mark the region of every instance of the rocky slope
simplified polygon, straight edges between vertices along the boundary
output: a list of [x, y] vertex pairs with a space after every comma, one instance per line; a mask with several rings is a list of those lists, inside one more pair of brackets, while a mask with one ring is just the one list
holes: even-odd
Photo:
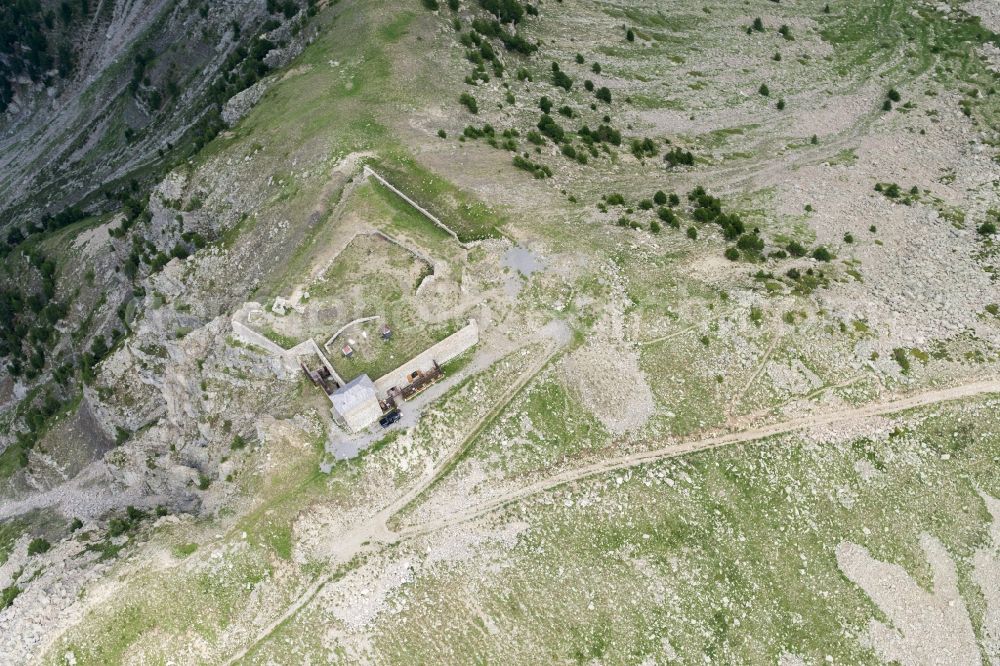
[[[117, 189], [116, 181], [144, 177], [177, 156], [173, 147], [202, 142], [221, 126], [219, 110], [228, 97], [254, 82], [265, 69], [258, 36], [265, 31], [275, 47], [294, 40], [289, 26], [304, 17], [305, 11], [270, 14], [265, 0], [206, 2], [202, 0], [105, 0], [87, 5], [89, 12], [74, 11], [68, 24], [54, 23], [48, 50], [60, 49], [72, 66], [57, 66], [35, 80], [26, 73], [16, 75], [9, 61], [11, 98], [0, 122], [0, 224], [33, 222], [43, 212], [56, 213], [101, 189]], [[103, 198], [91, 197], [91, 207], [104, 204]]]

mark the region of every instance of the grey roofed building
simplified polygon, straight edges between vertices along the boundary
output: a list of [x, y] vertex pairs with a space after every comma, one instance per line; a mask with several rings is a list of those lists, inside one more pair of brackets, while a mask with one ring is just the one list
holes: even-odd
[[375, 385], [368, 375], [361, 375], [348, 383], [330, 395], [335, 418], [343, 423], [352, 431], [356, 431], [366, 428], [382, 416], [382, 410], [378, 400]]

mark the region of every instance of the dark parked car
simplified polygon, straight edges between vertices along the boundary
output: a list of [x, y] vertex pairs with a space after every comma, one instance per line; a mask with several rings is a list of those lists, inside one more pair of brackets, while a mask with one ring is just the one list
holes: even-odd
[[384, 415], [379, 421], [380, 425], [384, 428], [387, 428], [401, 419], [401, 414], [399, 410], [395, 410]]

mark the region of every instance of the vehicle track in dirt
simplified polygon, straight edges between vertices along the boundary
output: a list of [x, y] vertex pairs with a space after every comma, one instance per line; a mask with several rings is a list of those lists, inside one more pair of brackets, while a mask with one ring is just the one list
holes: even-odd
[[255, 640], [225, 662], [231, 665], [244, 658], [277, 629], [305, 607], [335, 576], [338, 569], [356, 557], [377, 552], [388, 545], [410, 540], [444, 529], [479, 519], [515, 503], [568, 484], [600, 475], [653, 463], [667, 459], [737, 444], [747, 443], [815, 427], [849, 423], [917, 408], [994, 393], [1000, 393], [1000, 379], [991, 379], [928, 391], [892, 400], [786, 420], [735, 432], [728, 432], [646, 451], [615, 457], [559, 473], [445, 517], [393, 531], [388, 528], [389, 522], [415, 500], [449, 469], [450, 464], [465, 448], [479, 430], [479, 425], [488, 421], [497, 410], [507, 405], [534, 376], [540, 371], [563, 345], [555, 344], [544, 356], [525, 372], [496, 408], [482, 418], [462, 441], [413, 487], [364, 524], [338, 537], [339, 547], [333, 559], [334, 571], [316, 580], [283, 613], [260, 632]]
[[992, 379], [947, 388], [929, 391], [885, 402], [874, 403], [854, 408], [810, 415], [735, 432], [725, 433], [642, 452], [615, 457], [559, 473], [446, 517], [401, 529], [398, 533], [399, 540], [411, 539], [442, 529], [477, 519], [517, 502], [564, 485], [599, 475], [661, 461], [667, 459], [731, 445], [750, 442], [821, 426], [849, 423], [917, 408], [993, 393], [1000, 393], [1000, 379]]

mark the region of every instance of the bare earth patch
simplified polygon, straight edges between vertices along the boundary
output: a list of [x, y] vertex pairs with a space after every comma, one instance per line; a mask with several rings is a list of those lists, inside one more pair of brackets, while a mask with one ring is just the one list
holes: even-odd
[[565, 370], [568, 382], [577, 388], [582, 402], [600, 421], [608, 431], [614, 434], [621, 434], [640, 428], [656, 410], [652, 392], [640, 367], [638, 357], [633, 349], [601, 342], [591, 342], [572, 353], [567, 360]]
[[991, 533], [992, 547], [981, 547], [973, 556], [974, 573], [973, 578], [980, 588], [986, 604], [982, 630], [982, 642], [987, 656], [993, 666], [1000, 664], [1000, 501], [983, 493], [983, 498], [992, 517]]
[[868, 628], [867, 643], [884, 661], [905, 664], [972, 664], [981, 662], [967, 608], [959, 595], [955, 565], [944, 546], [934, 537], [924, 534], [921, 538], [921, 546], [931, 566], [934, 577], [933, 592], [925, 591], [901, 566], [875, 560], [864, 547], [848, 542], [837, 545], [836, 554], [839, 567], [849, 579], [863, 589], [889, 620], [889, 625], [872, 618]]

